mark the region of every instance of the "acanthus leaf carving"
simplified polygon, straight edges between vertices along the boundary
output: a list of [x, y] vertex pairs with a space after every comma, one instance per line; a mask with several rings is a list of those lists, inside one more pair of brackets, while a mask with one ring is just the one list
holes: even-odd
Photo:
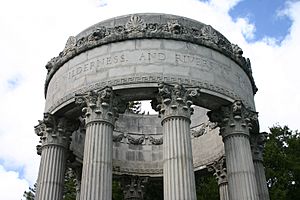
[[225, 166], [225, 158], [223, 155], [222, 157], [215, 161], [211, 164], [207, 166], [208, 170], [209, 171], [213, 172], [214, 175], [217, 180], [218, 184], [219, 185], [223, 184], [228, 183], [227, 176], [227, 170]]
[[193, 87], [192, 91], [191, 91], [187, 89], [182, 85], [177, 84], [173, 85], [166, 84], [161, 82], [158, 86], [158, 94], [157, 99], [153, 100], [151, 103], [155, 110], [159, 112], [159, 116], [163, 116], [163, 118], [166, 118], [172, 116], [183, 116], [190, 119], [191, 114], [192, 116], [194, 110], [191, 106], [193, 105], [192, 98], [194, 98], [200, 94], [199, 89], [194, 89]]
[[142, 137], [135, 138], [129, 135], [127, 135], [128, 142], [131, 144], [135, 145], [139, 145], [143, 143], [145, 138], [145, 135], [141, 136]]
[[146, 25], [143, 20], [143, 19], [139, 18], [141, 17], [137, 15], [132, 15], [130, 19], [126, 24], [125, 26], [127, 31], [127, 32], [131, 33], [131, 32], [135, 33], [144, 31], [146, 27]]
[[120, 134], [118, 135], [113, 135], [113, 142], [121, 142], [125, 136], [123, 135], [125, 134]]
[[39, 145], [36, 146], [37, 150], [37, 153], [40, 155], [44, 146], [53, 145], [57, 145], [61, 146], [66, 149], [67, 149], [69, 145], [71, 140], [71, 133], [77, 129], [79, 124], [76, 122], [72, 121], [72, 122], [65, 118], [59, 118], [49, 113], [44, 113], [44, 115], [43, 120], [39, 120], [39, 124], [38, 125], [33, 128], [35, 128], [35, 132], [40, 138]]
[[161, 137], [157, 139], [151, 136], [149, 138], [150, 142], [154, 145], [159, 145], [163, 144], [163, 137]]
[[84, 94], [76, 94], [75, 97], [75, 102], [83, 107], [82, 111], [83, 111], [85, 117], [86, 125], [91, 122], [95, 121], [101, 121], [103, 120], [113, 124], [117, 119], [119, 115], [118, 113], [120, 112], [124, 112], [126, 106], [123, 101], [119, 97], [115, 95], [111, 87], [105, 87], [105, 88], [98, 90], [91, 90]]
[[211, 122], [215, 122], [220, 128], [220, 134], [224, 137], [225, 137], [232, 134], [232, 130], [236, 129], [249, 136], [249, 132], [252, 130], [254, 123], [252, 122], [257, 121], [257, 112], [251, 110], [245, 107], [241, 100], [236, 100], [231, 104], [227, 106], [223, 106], [218, 109], [211, 111], [210, 110], [207, 114]]

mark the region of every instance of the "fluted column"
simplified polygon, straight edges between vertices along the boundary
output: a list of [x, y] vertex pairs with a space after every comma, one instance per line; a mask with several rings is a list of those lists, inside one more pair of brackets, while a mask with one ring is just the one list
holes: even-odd
[[164, 186], [164, 200], [196, 200], [195, 178], [194, 177], [193, 163], [191, 142], [190, 133], [190, 118], [193, 110], [190, 106], [192, 105], [191, 97], [198, 94], [196, 90], [191, 91], [184, 88], [183, 86], [179, 85], [172, 86], [164, 84], [159, 84], [159, 92], [157, 100], [158, 105], [155, 106], [155, 102], [152, 104], [159, 113], [162, 119], [163, 133], [163, 164]]
[[37, 146], [38, 154], [41, 154], [41, 159], [38, 177], [37, 185], [37, 189], [35, 197], [36, 200], [61, 200], [63, 196], [64, 180], [64, 175], [66, 166], [67, 150], [69, 145], [71, 132], [75, 129], [73, 123], [68, 127], [67, 121], [64, 118], [58, 119], [48, 113], [45, 113], [43, 121], [40, 121], [39, 124], [35, 128], [36, 133], [40, 136], [42, 144]]
[[263, 133], [256, 132], [253, 133], [251, 133], [250, 138], [251, 147], [252, 151], [253, 163], [254, 163], [255, 175], [257, 183], [259, 199], [262, 200], [268, 200], [270, 199], [266, 180], [265, 171], [263, 164], [263, 152], [264, 146], [266, 139], [266, 134], [268, 133], [261, 132]]
[[210, 165], [207, 166], [209, 171], [210, 171], [214, 172], [214, 176], [216, 177], [218, 183], [219, 189], [220, 200], [229, 200], [228, 188], [228, 184], [227, 175], [225, 164], [225, 157], [221, 157], [221, 158], [215, 161]]
[[112, 143], [112, 138], [114, 125], [117, 115], [116, 98], [111, 88], [107, 88], [97, 91], [92, 91], [85, 94], [76, 96], [76, 103], [87, 105], [83, 110], [85, 114], [86, 131], [84, 151], [82, 175], [81, 183], [80, 200], [108, 200], [112, 199], [112, 154], [113, 150]]
[[258, 200], [258, 193], [257, 186], [252, 158], [252, 156], [249, 139], [249, 129], [251, 129], [251, 119], [256, 117], [257, 113], [249, 110], [245, 108], [241, 101], [235, 101], [234, 103], [228, 106], [221, 107], [220, 109], [208, 112], [208, 116], [212, 122], [216, 122], [220, 128], [220, 134], [222, 135], [224, 144], [226, 159], [226, 164], [228, 180], [228, 187], [230, 200]]

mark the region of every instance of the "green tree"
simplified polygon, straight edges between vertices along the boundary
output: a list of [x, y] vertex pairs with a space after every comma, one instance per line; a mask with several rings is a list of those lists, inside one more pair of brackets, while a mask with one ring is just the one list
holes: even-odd
[[196, 188], [197, 200], [219, 200], [219, 194], [218, 185], [216, 180], [214, 176], [210, 173], [206, 171], [204, 172], [199, 171], [195, 173], [196, 184]]
[[36, 189], [36, 185], [38, 184], [35, 183], [33, 188], [29, 187], [29, 190], [28, 191], [24, 191], [23, 196], [24, 198], [25, 196], [25, 200], [34, 200]]
[[65, 177], [64, 192], [63, 200], [76, 200], [76, 179], [75, 172], [71, 169], [73, 168], [68, 168], [65, 173]]
[[268, 133], [267, 141], [265, 146], [264, 157], [264, 163], [266, 170], [266, 174], [268, 189], [269, 187], [270, 198], [274, 200], [292, 200], [299, 199], [300, 195], [300, 135], [298, 131], [292, 131], [286, 126], [282, 127], [277, 125], [270, 128], [270, 133]]

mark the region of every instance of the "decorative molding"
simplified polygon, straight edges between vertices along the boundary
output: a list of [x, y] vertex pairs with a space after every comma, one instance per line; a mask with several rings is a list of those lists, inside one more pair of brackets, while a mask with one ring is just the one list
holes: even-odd
[[179, 19], [174, 19], [174, 15], [168, 19], [168, 15], [161, 15], [161, 18], [163, 18], [165, 22], [147, 22], [147, 18], [143, 19], [146, 16], [140, 15], [131, 15], [133, 16], [120, 18], [129, 18], [127, 23], [110, 27], [101, 25], [101, 23], [94, 27], [92, 31], [85, 36], [79, 38], [70, 36], [64, 49], [58, 56], [53, 58], [47, 63], [46, 68], [48, 72], [45, 85], [45, 97], [46, 95], [48, 86], [51, 79], [55, 73], [61, 66], [72, 58], [86, 51], [104, 44], [131, 39], [145, 39], [150, 38], [168, 39], [181, 40], [205, 46], [221, 52], [232, 59], [241, 66], [248, 76], [252, 84], [253, 93], [255, 94], [257, 90], [252, 74], [251, 65], [250, 60], [243, 57], [243, 51], [236, 45], [231, 44], [224, 36], [209, 25], [206, 25], [202, 23], [193, 21], [193, 26], [186, 21], [190, 19], [175, 16]]
[[151, 136], [150, 135], [149, 140], [151, 143], [151, 144], [156, 145], [162, 145], [163, 143], [163, 137], [157, 138], [157, 139]]
[[[74, 92], [70, 93], [53, 103], [52, 106], [47, 109], [47, 112], [51, 112], [53, 111], [62, 104], [74, 98], [75, 94], [82, 94], [86, 93], [91, 90], [98, 90], [105, 87], [109, 87], [119, 85], [126, 84], [143, 83], [164, 82], [176, 84], [177, 83], [186, 85], [192, 87], [197, 87], [210, 90], [224, 95], [234, 99], [241, 99], [241, 97], [232, 91], [225, 89], [220, 86], [214, 85], [213, 84], [192, 79], [188, 79], [179, 77], [166, 76], [158, 75], [144, 75], [142, 76], [128, 77], [113, 79], [111, 79], [99, 82], [96, 82], [89, 85], [76, 90]], [[245, 105], [249, 107], [249, 106], [250, 105], [246, 104]]]
[[121, 142], [125, 136], [124, 135], [123, 133], [118, 135], [113, 135], [113, 142]]
[[140, 136], [142, 137], [135, 138], [129, 135], [127, 135], [127, 139], [130, 145], [131, 144], [136, 145], [140, 145], [144, 142], [145, 136], [146, 135]]

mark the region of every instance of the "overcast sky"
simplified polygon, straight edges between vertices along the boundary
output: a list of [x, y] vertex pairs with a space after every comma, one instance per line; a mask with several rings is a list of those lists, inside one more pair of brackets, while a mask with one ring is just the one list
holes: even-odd
[[1, 95], [0, 102], [0, 200], [12, 200], [21, 199], [23, 192], [36, 181], [39, 162], [35, 147], [38, 143], [38, 138], [34, 133], [33, 127], [42, 116], [44, 107], [43, 89], [46, 73], [45, 65], [51, 58], [56, 56], [62, 51], [69, 36], [77, 34], [86, 28], [98, 22], [108, 18], [120, 15], [141, 12], [154, 12], [174, 14], [192, 18], [211, 25], [218, 30], [233, 43], [238, 44], [244, 51], [244, 56], [249, 57], [252, 63], [253, 75], [259, 90], [255, 97], [256, 104], [262, 131], [267, 131], [273, 124], [287, 125], [294, 130], [299, 129], [300, 93], [299, 80], [300, 68], [299, 64], [300, 40], [300, 1], [271, 0], [145, 0], [25, 0], [0, 1], [0, 91]]

